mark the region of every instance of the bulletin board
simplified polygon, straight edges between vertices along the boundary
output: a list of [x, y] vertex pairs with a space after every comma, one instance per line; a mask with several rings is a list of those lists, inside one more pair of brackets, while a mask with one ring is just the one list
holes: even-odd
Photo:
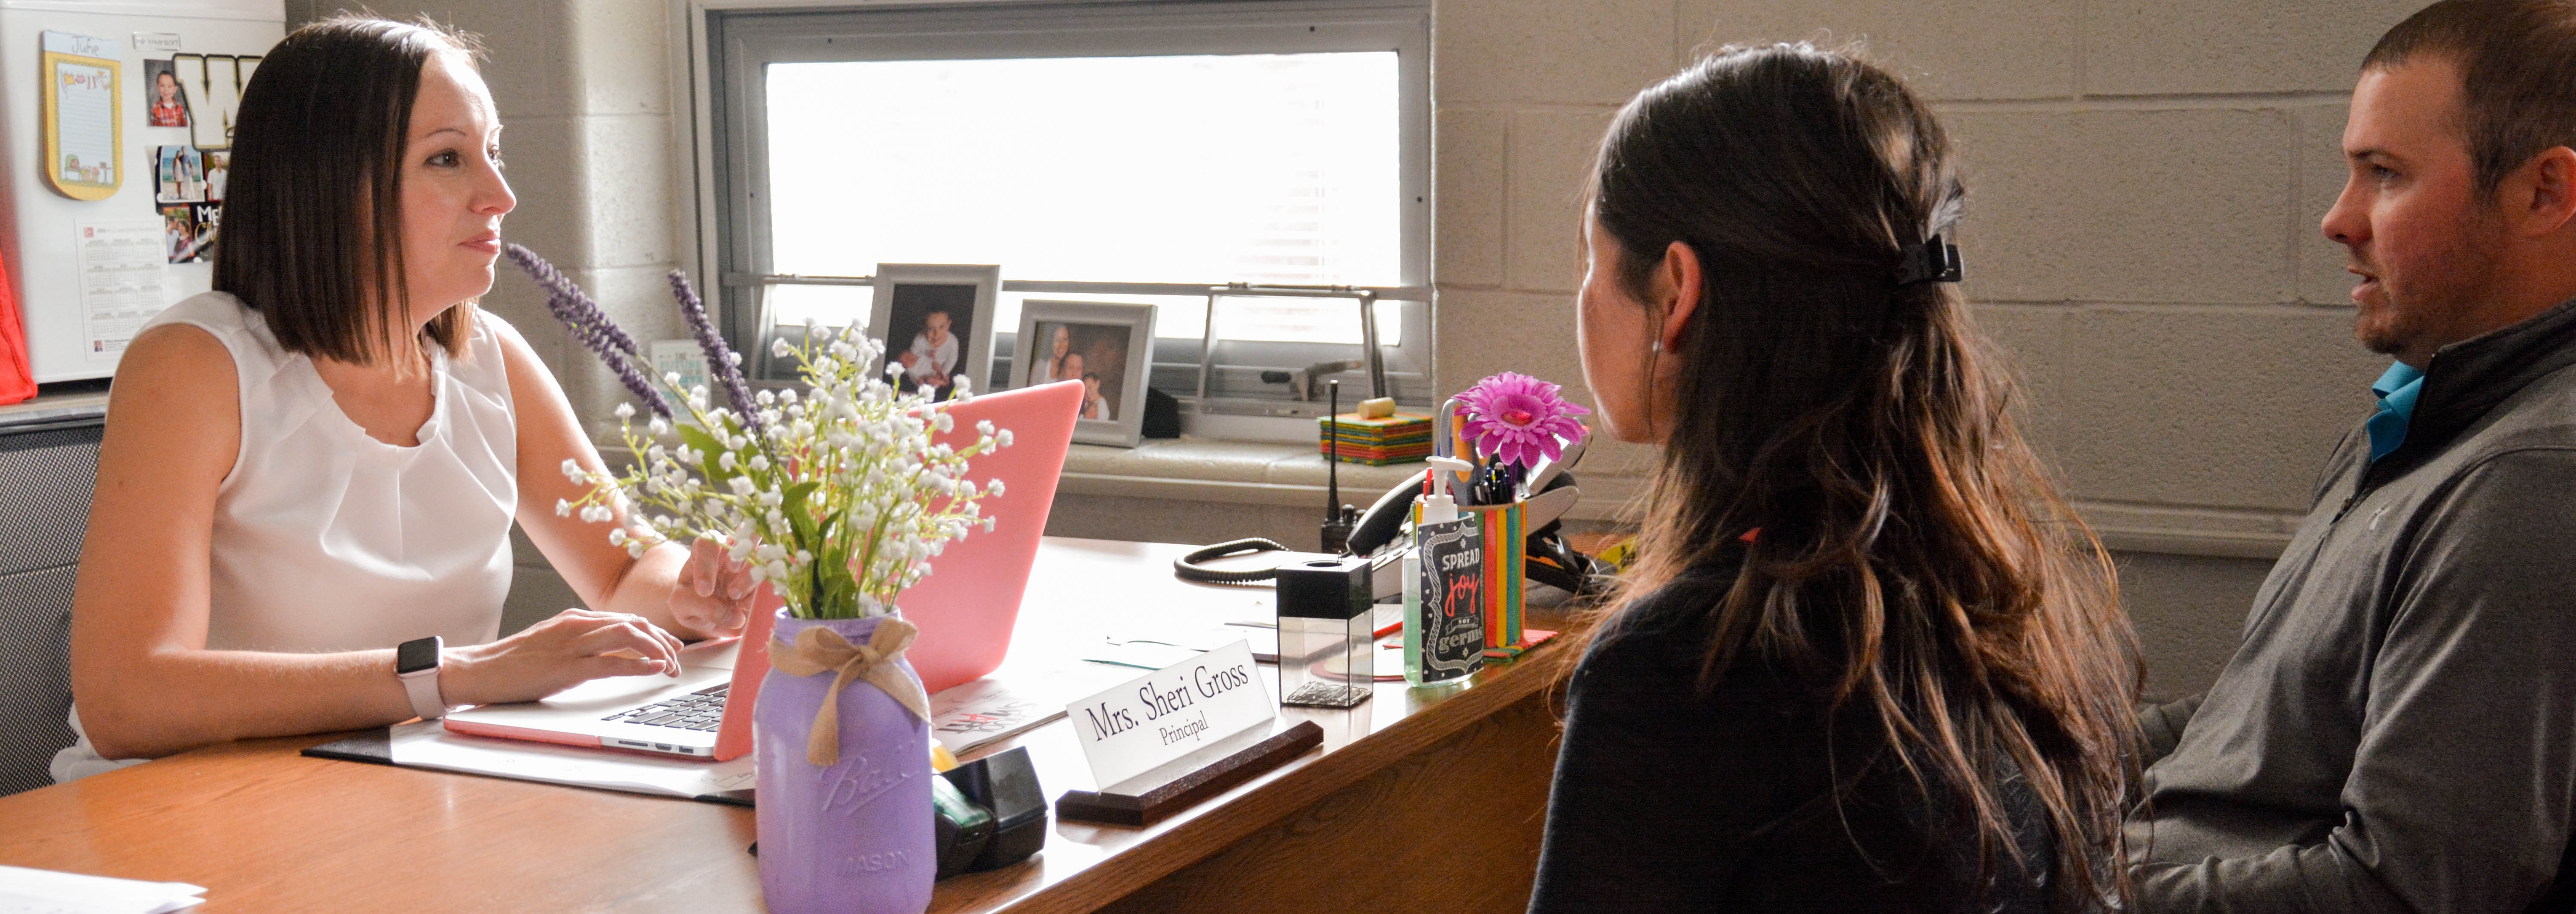
[[42, 91], [40, 120], [46, 165], [44, 172], [49, 185], [70, 198], [87, 201], [103, 200], [115, 194], [122, 182], [121, 62], [98, 55], [114, 51], [112, 42], [46, 31], [41, 59]]

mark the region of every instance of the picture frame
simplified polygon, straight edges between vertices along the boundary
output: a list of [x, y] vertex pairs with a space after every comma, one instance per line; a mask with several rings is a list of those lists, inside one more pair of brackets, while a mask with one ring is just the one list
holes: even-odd
[[1014, 388], [1065, 380], [1087, 380], [1082, 417], [1076, 422], [1074, 441], [1133, 448], [1140, 443], [1152, 360], [1155, 306], [1147, 304], [1030, 300], [1023, 302], [1016, 339], [1012, 377]]
[[[912, 391], [933, 378], [967, 377], [976, 392], [991, 391], [995, 311], [1000, 284], [999, 265], [929, 264], [880, 264], [874, 272], [869, 334], [886, 345], [885, 356], [872, 368], [883, 372], [887, 359], [904, 363], [906, 371], [896, 379], [900, 390]], [[938, 396], [946, 397], [953, 383], [937, 383]]]

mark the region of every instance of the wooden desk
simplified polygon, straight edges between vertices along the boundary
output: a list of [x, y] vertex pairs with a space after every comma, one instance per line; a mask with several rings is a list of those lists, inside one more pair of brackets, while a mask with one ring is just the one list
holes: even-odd
[[[209, 886], [206, 914], [319, 910], [728, 912], [760, 910], [753, 819], [748, 809], [437, 772], [303, 758], [294, 753], [328, 735], [228, 744], [0, 800], [0, 864]], [[1554, 719], [1546, 698], [1572, 652], [1545, 645], [1513, 664], [1488, 668], [1465, 687], [1419, 691], [1380, 682], [1373, 700], [1351, 711], [1283, 710], [1325, 728], [1325, 748], [1144, 830], [1054, 821], [1044, 852], [1014, 867], [942, 881], [932, 911], [1316, 911], [1383, 910], [1413, 899], [1445, 911], [1522, 911], [1529, 891], [1554, 755]], [[1051, 538], [1040, 553], [1006, 670], [1048, 662], [1115, 630], [1268, 617], [1270, 591], [1186, 584], [1170, 577], [1169, 564], [1186, 546]], [[1068, 725], [1060, 721], [984, 751], [1027, 745], [1049, 796], [1094, 786]], [[1534, 609], [1535, 627], [1561, 628], [1564, 616]]]

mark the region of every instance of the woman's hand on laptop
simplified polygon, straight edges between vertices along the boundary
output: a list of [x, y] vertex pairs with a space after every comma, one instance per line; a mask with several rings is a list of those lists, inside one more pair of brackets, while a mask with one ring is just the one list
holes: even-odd
[[723, 546], [710, 539], [696, 540], [670, 594], [669, 608], [676, 623], [712, 638], [739, 635], [744, 629], [755, 604], [760, 586], [749, 578], [749, 564], [731, 561]]
[[488, 643], [447, 649], [441, 663], [440, 688], [444, 702], [458, 706], [536, 700], [594, 678], [652, 674], [679, 675], [681, 641], [641, 616], [572, 608], [505, 638]]

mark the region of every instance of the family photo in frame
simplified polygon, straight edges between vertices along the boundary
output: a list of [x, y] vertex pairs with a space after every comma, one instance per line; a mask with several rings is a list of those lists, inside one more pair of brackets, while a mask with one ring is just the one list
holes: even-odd
[[1150, 377], [1154, 314], [1153, 305], [1031, 300], [1023, 303], [1014, 356], [1015, 388], [1071, 380], [1085, 385], [1074, 438], [1079, 442], [1132, 447], [1141, 442], [1145, 392]]

